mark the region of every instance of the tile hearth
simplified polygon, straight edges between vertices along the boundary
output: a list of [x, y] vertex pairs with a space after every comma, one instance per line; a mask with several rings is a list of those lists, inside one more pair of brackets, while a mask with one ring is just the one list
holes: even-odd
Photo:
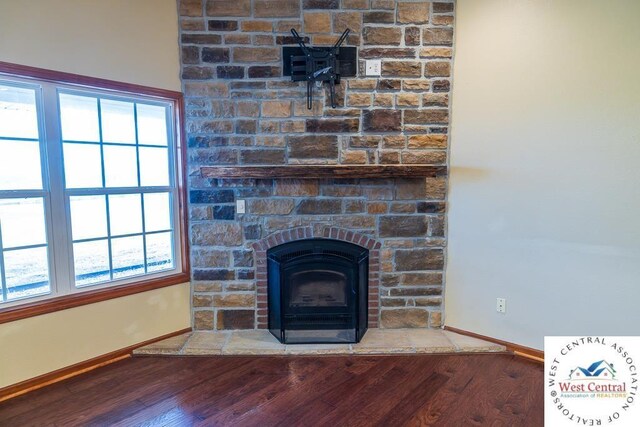
[[306, 344], [286, 345], [279, 343], [267, 330], [207, 331], [197, 331], [164, 340], [135, 350], [133, 355], [167, 355], [171, 356], [204, 355], [308, 355], [337, 354], [399, 354], [414, 353], [419, 354], [499, 352], [507, 351], [504, 346], [439, 329], [380, 329], [374, 328], [368, 330], [362, 341], [357, 344]]

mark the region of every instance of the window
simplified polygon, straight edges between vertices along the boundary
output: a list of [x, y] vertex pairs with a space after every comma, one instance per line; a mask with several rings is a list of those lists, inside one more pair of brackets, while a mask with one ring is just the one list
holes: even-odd
[[[181, 157], [177, 139], [179, 95], [157, 96], [157, 91], [113, 83], [107, 87], [80, 85], [45, 79], [2, 74], [0, 70], [0, 310], [30, 302], [124, 287], [174, 277], [177, 283], [188, 280], [185, 249]], [[127, 90], [113, 90], [113, 85]]]

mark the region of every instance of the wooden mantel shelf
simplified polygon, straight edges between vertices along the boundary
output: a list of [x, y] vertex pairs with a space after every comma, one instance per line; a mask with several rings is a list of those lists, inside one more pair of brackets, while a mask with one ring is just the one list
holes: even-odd
[[260, 179], [293, 178], [302, 179], [341, 178], [355, 179], [366, 178], [417, 178], [446, 176], [447, 166], [420, 165], [414, 164], [404, 164], [402, 165], [296, 165], [274, 166], [241, 166], [201, 167], [201, 176], [207, 178], [255, 178]]

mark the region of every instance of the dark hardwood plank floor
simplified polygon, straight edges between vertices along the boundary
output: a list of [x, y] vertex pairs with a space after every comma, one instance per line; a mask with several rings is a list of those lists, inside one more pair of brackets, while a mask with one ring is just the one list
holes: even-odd
[[381, 426], [426, 425], [461, 426], [472, 425], [541, 426], [543, 422], [543, 365], [506, 354], [470, 355], [344, 356], [298, 357], [140, 357], [124, 360], [10, 400], [0, 404], [0, 426], [221, 426]]

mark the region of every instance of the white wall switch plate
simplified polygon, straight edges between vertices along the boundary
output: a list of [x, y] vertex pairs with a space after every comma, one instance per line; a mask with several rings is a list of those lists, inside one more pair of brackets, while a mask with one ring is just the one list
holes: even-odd
[[365, 63], [365, 75], [368, 76], [381, 76], [381, 60], [366, 60]]
[[236, 203], [236, 210], [238, 214], [244, 214], [245, 212], [245, 200], [237, 200]]
[[496, 311], [500, 313], [506, 313], [506, 299], [504, 298], [497, 298], [497, 300]]

